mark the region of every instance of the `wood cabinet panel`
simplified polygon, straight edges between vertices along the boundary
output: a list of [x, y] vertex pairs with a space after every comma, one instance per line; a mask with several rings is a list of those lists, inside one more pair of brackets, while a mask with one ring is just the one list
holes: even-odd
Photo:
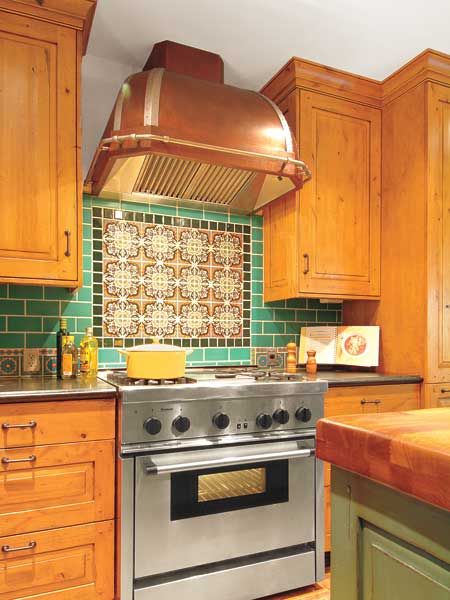
[[71, 442], [111, 439], [115, 438], [115, 405], [114, 400], [87, 400], [83, 401], [45, 402], [38, 402], [7, 404], [0, 404], [0, 448], [8, 448], [54, 444], [61, 444]]
[[2, 176], [0, 180], [0, 281], [18, 281], [59, 285], [77, 285], [79, 276], [79, 238], [81, 199], [78, 175], [79, 134], [78, 129], [78, 43], [76, 30], [5, 11], [0, 9], [0, 88], [4, 91], [0, 96], [0, 154], [2, 158]]
[[[114, 516], [115, 440], [104, 441], [10, 449], [0, 452], [0, 536], [22, 533], [110, 519]], [[5, 461], [25, 461], [5, 463]]]
[[438, 384], [424, 384], [424, 404], [425, 408], [439, 408], [450, 407], [450, 383], [442, 383]]
[[[55, 600], [92, 600], [97, 599], [112, 600], [114, 596], [114, 573], [113, 569], [114, 551], [114, 521], [107, 521], [99, 523], [0, 538], [0, 600], [12, 600], [32, 598]], [[5, 546], [13, 549], [32, 545], [32, 548], [18, 551], [6, 552]]]

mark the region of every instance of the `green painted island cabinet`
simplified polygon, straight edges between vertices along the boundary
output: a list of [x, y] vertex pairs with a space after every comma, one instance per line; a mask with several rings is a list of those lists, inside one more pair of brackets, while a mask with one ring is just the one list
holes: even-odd
[[331, 569], [332, 573], [331, 600], [450, 600], [450, 512], [421, 501], [364, 477], [333, 466], [332, 471], [332, 542]]

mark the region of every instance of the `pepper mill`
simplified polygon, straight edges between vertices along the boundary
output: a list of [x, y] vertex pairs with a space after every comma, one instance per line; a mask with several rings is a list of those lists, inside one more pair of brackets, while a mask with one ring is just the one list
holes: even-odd
[[287, 349], [286, 370], [287, 373], [296, 373], [297, 369], [297, 347], [295, 343], [296, 342], [292, 342], [287, 344], [286, 349]]
[[317, 373], [317, 369], [316, 352], [315, 350], [308, 350], [307, 352], [306, 373], [310, 375], [313, 375]]

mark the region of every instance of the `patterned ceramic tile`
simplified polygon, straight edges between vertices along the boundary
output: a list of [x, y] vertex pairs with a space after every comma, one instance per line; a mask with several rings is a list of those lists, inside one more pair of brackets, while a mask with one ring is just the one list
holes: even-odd
[[0, 357], [0, 376], [20, 376], [20, 356], [16, 355], [4, 355]]
[[93, 240], [101, 242], [101, 251], [94, 256], [94, 284], [100, 284], [101, 293], [94, 293], [94, 334], [100, 338], [100, 344], [105, 346], [108, 339], [114, 338], [114, 346], [140, 343], [153, 337], [168, 338], [176, 342], [202, 338], [209, 345], [220, 338], [227, 346], [250, 345], [250, 258], [245, 251], [250, 246], [251, 226], [211, 221], [190, 219], [133, 212], [122, 212], [122, 219], [114, 218], [109, 209], [96, 208], [93, 223]]
[[286, 361], [287, 355], [286, 348], [279, 348], [257, 347], [252, 349], [252, 364], [262, 368], [284, 368], [286, 365]]

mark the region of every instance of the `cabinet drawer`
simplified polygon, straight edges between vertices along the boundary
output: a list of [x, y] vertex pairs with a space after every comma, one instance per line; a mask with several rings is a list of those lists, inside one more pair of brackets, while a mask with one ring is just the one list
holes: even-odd
[[86, 400], [88, 401], [38, 402], [7, 404], [0, 405], [0, 448], [6, 448], [41, 445], [94, 440], [111, 439], [115, 438], [115, 406], [113, 400]]
[[365, 412], [384, 412], [416, 409], [420, 407], [420, 384], [400, 384], [398, 385], [387, 385], [365, 386], [342, 388], [331, 388], [325, 396], [325, 416], [336, 416], [350, 414], [355, 414]]
[[425, 404], [426, 408], [439, 408], [450, 407], [450, 383], [442, 383], [438, 384], [425, 384]]
[[115, 449], [114, 440], [106, 441], [8, 449], [0, 451], [0, 536], [9, 535], [19, 532], [35, 531], [114, 518], [114, 459]]
[[90, 600], [96, 599], [112, 600], [114, 596], [114, 535], [113, 520], [99, 523], [0, 538], [0, 600], [13, 600], [39, 597], [39, 600]]

